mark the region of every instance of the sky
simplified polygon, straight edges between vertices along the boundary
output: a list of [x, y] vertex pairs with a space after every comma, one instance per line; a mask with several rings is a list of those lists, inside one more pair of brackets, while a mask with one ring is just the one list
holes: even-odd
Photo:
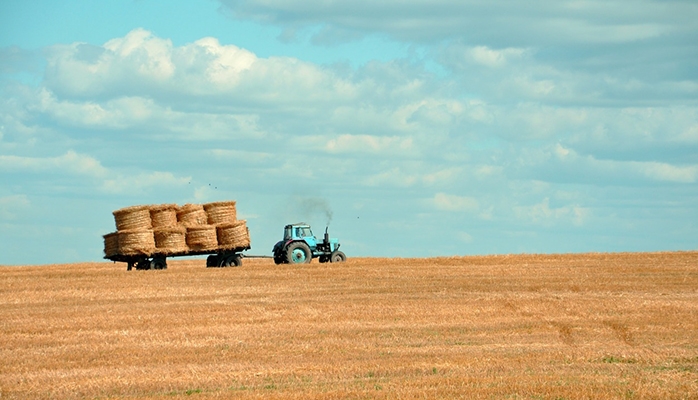
[[238, 218], [247, 220], [253, 246], [248, 254], [269, 255], [287, 223], [309, 222], [319, 238], [327, 225], [347, 256], [420, 257], [486, 254], [697, 250], [698, 242], [698, 3], [691, 1], [604, 0], [512, 1], [428, 0], [372, 1], [294, 0], [3, 0], [0, 4], [0, 265], [35, 265], [103, 260], [103, 235], [115, 230], [113, 211], [130, 205], [237, 200]]

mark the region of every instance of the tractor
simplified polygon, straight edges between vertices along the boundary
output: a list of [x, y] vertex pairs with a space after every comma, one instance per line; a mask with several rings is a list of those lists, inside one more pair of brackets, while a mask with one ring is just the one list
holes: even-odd
[[284, 226], [284, 239], [276, 243], [273, 249], [273, 256], [276, 264], [289, 263], [310, 263], [313, 258], [318, 258], [320, 263], [333, 262], [342, 262], [346, 260], [345, 254], [339, 250], [340, 245], [337, 238], [330, 239], [326, 228], [323, 240], [319, 242], [313, 234], [310, 225], [303, 223], [297, 223]]

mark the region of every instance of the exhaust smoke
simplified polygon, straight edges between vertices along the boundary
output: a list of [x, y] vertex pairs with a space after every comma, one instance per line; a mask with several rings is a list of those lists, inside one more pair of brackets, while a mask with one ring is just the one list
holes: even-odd
[[313, 197], [295, 197], [290, 204], [294, 205], [292, 212], [299, 215], [302, 219], [310, 220], [314, 217], [318, 217], [323, 218], [326, 226], [329, 226], [332, 220], [333, 212], [327, 200], [323, 198]]

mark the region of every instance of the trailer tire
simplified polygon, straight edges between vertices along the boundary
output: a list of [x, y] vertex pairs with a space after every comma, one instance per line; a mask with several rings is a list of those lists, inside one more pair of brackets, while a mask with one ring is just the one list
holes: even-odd
[[308, 246], [305, 242], [297, 241], [299, 242], [294, 242], [289, 245], [286, 250], [286, 258], [287, 262], [291, 264], [304, 263], [310, 263], [312, 259], [312, 254]]
[[222, 259], [219, 266], [222, 267], [237, 267], [242, 265], [242, 261], [240, 256], [237, 254], [233, 254], [223, 258]]
[[152, 259], [149, 266], [151, 270], [163, 270], [167, 269], [166, 259], [163, 257], [158, 257]]
[[207, 258], [206, 263], [206, 267], [208, 268], [215, 267], [219, 267], [218, 255], [209, 255]]
[[341, 251], [336, 251], [332, 253], [330, 257], [330, 262], [334, 263], [337, 262], [342, 262], [346, 261], [346, 255]]

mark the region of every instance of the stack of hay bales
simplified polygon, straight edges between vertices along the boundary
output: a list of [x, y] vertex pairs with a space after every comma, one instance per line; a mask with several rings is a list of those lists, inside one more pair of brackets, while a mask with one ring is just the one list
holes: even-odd
[[104, 236], [104, 253], [107, 258], [119, 255], [130, 256], [160, 254], [164, 255], [183, 254], [204, 251], [227, 250], [250, 247], [249, 231], [246, 226], [246, 221], [236, 219], [236, 201], [225, 201], [203, 204], [186, 204], [180, 207], [175, 204], [143, 205], [124, 208], [113, 212], [117, 230]]

